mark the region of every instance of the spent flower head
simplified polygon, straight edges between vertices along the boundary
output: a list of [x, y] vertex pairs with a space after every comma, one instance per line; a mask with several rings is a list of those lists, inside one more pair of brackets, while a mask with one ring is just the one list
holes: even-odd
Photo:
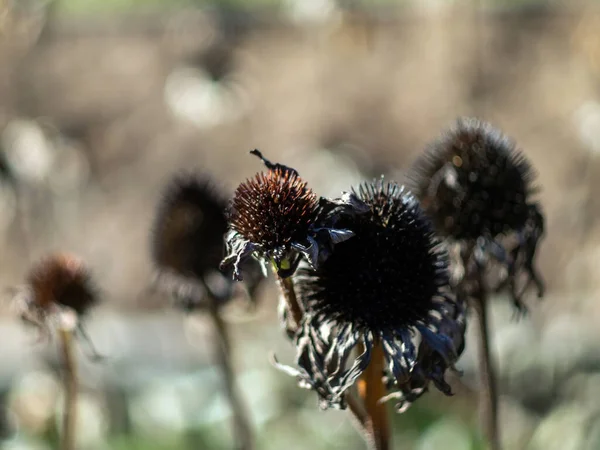
[[55, 323], [59, 326], [71, 326], [79, 328], [81, 319], [85, 316], [91, 307], [98, 303], [98, 292], [92, 280], [90, 273], [82, 260], [74, 255], [66, 253], [56, 253], [45, 257], [32, 266], [27, 275], [25, 284], [15, 289], [15, 299], [22, 318], [26, 322], [36, 326], [41, 333], [40, 338], [49, 338], [51, 325]]
[[[225, 213], [227, 202], [215, 183], [206, 175], [189, 172], [182, 172], [173, 177], [166, 186], [158, 208], [153, 227], [151, 245], [152, 258], [157, 269], [156, 283], [159, 287], [175, 297], [179, 304], [187, 310], [206, 306], [206, 294], [220, 302], [228, 300], [233, 296], [233, 284], [218, 270], [223, 252], [223, 237], [227, 230], [227, 219]], [[261, 278], [253, 275], [260, 273], [256, 264], [246, 264], [243, 269], [249, 273], [250, 291], [254, 291]]]
[[[520, 308], [524, 308], [520, 298], [524, 290], [531, 282], [536, 284], [539, 295], [543, 294], [543, 282], [533, 267], [533, 263], [538, 243], [544, 231], [544, 220], [539, 204], [531, 199], [538, 190], [533, 184], [535, 174], [530, 164], [512, 140], [490, 124], [473, 118], [460, 118], [455, 125], [427, 148], [424, 153], [415, 163], [410, 173], [414, 191], [426, 212], [434, 222], [437, 232], [450, 243], [462, 246], [461, 253], [473, 258], [476, 266], [485, 267], [491, 261], [502, 264], [505, 273], [503, 285], [510, 284], [514, 303]], [[523, 271], [527, 276], [526, 287], [519, 292], [516, 286], [516, 279]], [[468, 273], [468, 268], [459, 268], [460, 273]]]
[[[317, 268], [301, 268], [294, 277], [297, 294], [304, 309], [303, 321], [295, 336], [298, 369], [277, 364], [283, 370], [297, 377], [301, 386], [317, 390], [322, 407], [345, 407], [344, 395], [368, 366], [374, 346], [382, 346], [386, 361], [386, 373], [390, 388], [402, 407], [424, 391], [431, 380], [447, 395], [451, 392], [443, 377], [447, 367], [452, 367], [462, 349], [464, 324], [455, 319], [462, 307], [451, 294], [448, 283], [447, 260], [434, 237], [430, 221], [425, 217], [413, 196], [400, 185], [381, 181], [363, 185], [353, 194], [362, 207], [354, 214], [338, 214], [337, 224], [353, 232], [353, 237], [335, 245], [328, 258]], [[353, 350], [362, 348], [357, 357], [352, 356]]]
[[352, 234], [346, 230], [331, 227], [318, 221], [324, 199], [320, 199], [307, 185], [295, 169], [279, 164], [275, 164], [264, 158], [258, 149], [249, 152], [260, 158], [269, 171], [257, 174], [239, 185], [231, 202], [229, 212], [229, 230], [226, 237], [227, 254], [220, 266], [225, 269], [233, 265], [233, 277], [238, 280], [242, 279], [240, 264], [251, 256], [260, 261], [265, 271], [268, 264], [273, 265], [279, 277], [285, 278], [294, 273], [302, 257], [305, 257], [312, 267], [317, 267], [324, 256], [323, 251], [329, 246], [349, 238]]

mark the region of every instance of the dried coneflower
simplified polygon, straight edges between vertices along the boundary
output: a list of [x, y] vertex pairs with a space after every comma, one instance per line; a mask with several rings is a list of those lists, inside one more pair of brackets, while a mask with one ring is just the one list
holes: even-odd
[[[413, 180], [415, 193], [434, 222], [438, 233], [443, 236], [453, 258], [454, 288], [468, 298], [478, 317], [480, 332], [479, 348], [480, 374], [482, 381], [481, 409], [485, 430], [492, 448], [499, 448], [497, 417], [497, 398], [494, 374], [490, 358], [487, 324], [487, 297], [489, 293], [508, 287], [518, 313], [525, 313], [526, 307], [522, 297], [531, 283], [536, 285], [539, 298], [543, 295], [545, 285], [533, 265], [538, 244], [544, 232], [544, 219], [538, 203], [532, 200], [537, 191], [533, 183], [535, 174], [530, 164], [512, 140], [488, 123], [472, 118], [460, 118], [456, 125], [431, 144], [413, 166], [410, 176]], [[496, 275], [497, 282], [491, 284], [489, 275], [498, 265], [501, 270]], [[520, 289], [518, 280], [525, 278], [524, 284]]]
[[[535, 174], [530, 164], [512, 140], [488, 123], [472, 118], [460, 118], [456, 125], [431, 144], [413, 166], [410, 172], [413, 184], [412, 188], [427, 213], [433, 220], [438, 233], [452, 242], [461, 244], [480, 266], [484, 266], [491, 260], [504, 265], [506, 270], [505, 284], [510, 284], [514, 304], [521, 310], [526, 310], [521, 296], [532, 281], [536, 285], [539, 296], [543, 295], [544, 285], [533, 264], [538, 243], [544, 231], [544, 219], [538, 203], [531, 200], [537, 190], [533, 183]], [[517, 289], [517, 278], [523, 273], [529, 278], [522, 289]]]
[[[152, 257], [157, 269], [156, 284], [175, 298], [180, 306], [187, 310], [207, 306], [207, 297], [220, 303], [230, 299], [233, 295], [233, 287], [231, 281], [220, 273], [219, 266], [223, 252], [223, 237], [227, 230], [227, 220], [225, 214], [227, 202], [216, 186], [207, 176], [188, 172], [176, 175], [167, 185], [159, 205], [152, 232], [151, 247]], [[243, 266], [244, 272], [249, 274], [246, 280], [249, 292], [253, 294], [260, 281], [258, 265], [250, 262]]]
[[[156, 284], [175, 298], [186, 311], [203, 310], [208, 312], [214, 326], [217, 363], [221, 371], [225, 389], [233, 414], [233, 423], [236, 445], [239, 450], [249, 450], [254, 447], [250, 422], [243, 402], [235, 384], [234, 371], [231, 362], [231, 346], [228, 330], [221, 314], [221, 306], [234, 297], [233, 281], [222, 274], [219, 267], [223, 252], [223, 239], [227, 230], [226, 201], [208, 176], [191, 173], [183, 173], [176, 176], [167, 186], [159, 206], [152, 233], [152, 256], [158, 271]], [[246, 261], [240, 269], [247, 275], [246, 281], [251, 300], [262, 277], [257, 261]]]
[[[386, 373], [389, 388], [396, 392], [391, 396], [399, 400], [398, 408], [402, 409], [425, 390], [430, 381], [446, 394], [450, 394], [450, 389], [444, 378], [445, 369], [452, 367], [462, 349], [464, 321], [456, 320], [463, 308], [450, 292], [446, 256], [434, 238], [430, 221], [425, 216], [413, 196], [401, 186], [381, 180], [372, 184], [363, 184], [354, 194], [362, 205], [360, 214], [340, 214], [337, 219], [338, 225], [352, 231], [353, 237], [335, 245], [329, 257], [317, 268], [302, 267], [293, 278], [296, 284], [296, 292], [304, 310], [303, 320], [295, 336], [298, 369], [277, 364], [279, 368], [297, 377], [301, 386], [316, 390], [322, 407], [346, 408], [347, 390], [362, 376], [367, 392], [364, 397], [367, 408], [376, 405], [386, 393], [381, 378]], [[357, 357], [351, 356], [355, 349], [359, 350]], [[374, 385], [383, 387], [373, 390]]]
[[77, 320], [85, 316], [89, 309], [98, 302], [97, 290], [92, 280], [90, 273], [81, 259], [71, 254], [65, 253], [57, 253], [43, 258], [32, 267], [27, 275], [25, 284], [18, 289], [17, 298], [22, 318], [27, 322], [35, 325], [48, 336], [51, 320], [60, 320], [61, 312], [74, 313]]
[[[275, 164], [264, 158], [258, 150], [252, 150], [251, 154], [258, 156], [268, 169], [268, 173], [259, 173], [238, 186], [230, 206], [229, 215], [229, 231], [226, 239], [227, 254], [220, 267], [225, 268], [233, 266], [234, 279], [243, 279], [239, 267], [241, 262], [252, 256], [261, 262], [266, 269], [267, 264], [272, 264], [280, 278], [287, 278], [295, 271], [302, 256], [315, 268], [323, 257], [322, 253], [323, 246], [343, 241], [352, 235], [348, 231], [318, 224], [318, 220], [320, 200], [301, 178], [296, 170], [280, 164]], [[345, 198], [346, 203], [352, 201]]]
[[38, 327], [43, 336], [49, 337], [54, 324], [58, 335], [62, 355], [63, 379], [65, 390], [65, 403], [62, 433], [62, 449], [73, 450], [75, 446], [75, 429], [77, 394], [77, 373], [76, 358], [73, 349], [73, 336], [78, 331], [87, 340], [87, 336], [83, 331], [80, 320], [98, 300], [97, 293], [88, 270], [82, 260], [71, 254], [59, 253], [45, 257], [33, 266], [27, 275], [26, 284], [17, 290], [17, 303], [23, 320]]

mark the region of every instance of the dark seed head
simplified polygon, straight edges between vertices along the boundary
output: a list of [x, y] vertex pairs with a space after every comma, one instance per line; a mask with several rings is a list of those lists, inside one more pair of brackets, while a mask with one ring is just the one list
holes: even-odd
[[71, 308], [80, 316], [85, 314], [97, 301], [96, 291], [92, 283], [91, 277], [83, 262], [72, 254], [59, 253], [44, 258], [32, 267], [27, 277], [27, 284], [31, 291], [30, 302], [42, 311], [48, 311], [52, 306], [57, 304]]
[[493, 237], [523, 228], [529, 213], [528, 198], [535, 191], [532, 185], [534, 174], [530, 165], [511, 139], [489, 124], [473, 118], [460, 118], [454, 127], [429, 146], [413, 166], [410, 177], [414, 183], [413, 190], [427, 213], [434, 221], [437, 230], [440, 234], [458, 239], [474, 239], [481, 236]]
[[317, 196], [298, 175], [295, 171], [282, 167], [274, 167], [266, 173], [259, 173], [254, 177], [239, 185], [232, 201], [230, 211], [230, 220], [231, 228], [239, 233], [248, 242], [262, 246], [265, 251], [271, 251], [281, 248], [288, 248], [292, 242], [304, 240], [310, 227], [316, 219], [318, 203]]
[[223, 236], [227, 228], [227, 223], [225, 215], [226, 203], [208, 179], [191, 174], [179, 174], [167, 185], [163, 199], [159, 206], [153, 229], [152, 244], [152, 256], [158, 268], [169, 270], [184, 276], [200, 278], [211, 270], [217, 270], [223, 251]]
[[369, 212], [340, 219], [339, 226], [351, 230], [355, 235], [347, 241], [337, 244], [328, 259], [316, 270], [303, 270], [298, 276], [298, 290], [306, 308], [312, 312], [336, 323], [349, 323], [361, 328], [375, 332], [385, 332], [415, 325], [426, 320], [441, 285], [447, 284], [446, 257], [438, 251], [433, 235], [431, 223], [423, 214], [417, 202], [409, 192], [396, 184], [380, 182], [361, 185], [356, 195], [371, 208]]

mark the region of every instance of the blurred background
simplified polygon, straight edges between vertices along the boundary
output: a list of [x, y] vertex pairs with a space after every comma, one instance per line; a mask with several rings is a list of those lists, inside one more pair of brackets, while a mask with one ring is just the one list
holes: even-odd
[[[508, 299], [495, 298], [492, 307], [493, 348], [501, 390], [501, 428], [505, 449], [600, 449], [600, 277], [600, 194], [600, 5], [595, 1], [281, 0], [0, 0], [0, 290], [21, 284], [31, 263], [52, 250], [74, 251], [87, 261], [102, 291], [103, 304], [91, 313], [86, 329], [106, 361], [94, 363], [82, 353], [78, 449], [231, 449], [230, 413], [215, 366], [210, 322], [203, 316], [185, 316], [171, 307], [170, 300], [147, 291], [153, 272], [148, 245], [150, 228], [163, 184], [180, 169], [195, 168], [211, 174], [229, 196], [237, 184], [263, 167], [247, 151], [257, 147], [268, 157], [296, 168], [319, 195], [334, 195], [360, 181], [384, 174], [397, 180], [422, 148], [460, 115], [476, 115], [495, 124], [515, 139], [538, 171], [539, 196], [548, 222], [537, 263], [549, 286], [543, 302], [530, 295], [530, 317], [516, 322]], [[293, 361], [293, 350], [281, 331], [276, 314], [277, 291], [271, 278], [260, 287], [258, 308], [249, 309], [243, 299], [228, 306], [224, 318], [231, 324], [239, 383], [250, 409], [260, 449], [364, 449], [345, 412], [317, 410], [316, 394], [297, 388], [294, 380], [274, 370], [267, 360], [271, 350], [284, 362]], [[20, 323], [8, 298], [2, 305], [0, 317], [0, 448], [14, 450], [57, 448], [61, 401], [58, 355], [54, 345], [33, 345], [34, 336]], [[465, 372], [451, 399], [432, 391], [394, 421], [395, 449], [483, 449], [477, 428], [477, 380], [471, 328], [467, 348], [458, 367]]]

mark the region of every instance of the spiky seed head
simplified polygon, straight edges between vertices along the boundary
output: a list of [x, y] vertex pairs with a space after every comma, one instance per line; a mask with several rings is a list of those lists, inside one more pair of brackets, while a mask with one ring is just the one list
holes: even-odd
[[241, 235], [247, 241], [261, 246], [264, 250], [269, 251], [284, 247], [289, 247], [292, 242], [303, 240], [317, 216], [318, 201], [316, 195], [298, 175], [295, 171], [281, 167], [274, 167], [265, 173], [261, 172], [239, 185], [232, 200], [229, 216], [231, 228]]
[[166, 269], [184, 276], [201, 277], [211, 270], [217, 270], [223, 251], [223, 237], [227, 228], [227, 221], [225, 216], [226, 200], [220, 196], [215, 186], [207, 177], [190, 173], [182, 173], [175, 176], [166, 187], [163, 197], [159, 205], [153, 228], [152, 239], [152, 256], [158, 269]]
[[80, 316], [84, 315], [98, 300], [96, 290], [92, 282], [91, 276], [81, 259], [71, 254], [65, 253], [57, 253], [43, 258], [31, 268], [27, 276], [26, 281], [31, 293], [30, 302], [42, 311], [48, 311], [54, 305], [61, 305], [72, 309]]
[[460, 118], [456, 125], [427, 147], [425, 152], [415, 163], [408, 177], [412, 179], [411, 187], [428, 214], [432, 218], [439, 233], [456, 239], [475, 239], [480, 236], [493, 237], [523, 228], [529, 214], [528, 199], [535, 191], [532, 182], [535, 175], [530, 165], [511, 139], [488, 123], [472, 118]]
[[439, 249], [433, 235], [430, 220], [424, 215], [415, 199], [408, 191], [394, 183], [381, 182], [361, 185], [356, 194], [371, 209], [367, 213], [340, 219], [339, 225], [354, 232], [354, 237], [335, 246], [334, 251], [318, 270], [303, 270], [298, 278], [298, 288], [301, 298], [309, 311], [335, 323], [348, 323], [359, 329], [368, 330], [377, 333], [408, 327], [427, 321], [428, 314], [434, 307], [434, 299], [442, 285], [448, 283], [447, 258]]
[[225, 238], [226, 248], [226, 255], [220, 266], [223, 271], [233, 267], [233, 279], [242, 281], [241, 264], [251, 257], [260, 262], [264, 273], [270, 264], [278, 277], [284, 279], [294, 275], [301, 261], [305, 261], [312, 267], [318, 267], [321, 260], [326, 258], [333, 244], [349, 239], [352, 235], [351, 231], [336, 227], [336, 216], [343, 211], [358, 213], [353, 197], [347, 193], [338, 199], [317, 198], [315, 194], [300, 177], [296, 170], [279, 163], [274, 163], [265, 158], [257, 148], [249, 152], [260, 159], [267, 168], [269, 172], [262, 172], [247, 180], [238, 187], [232, 200], [229, 215], [229, 229]]

